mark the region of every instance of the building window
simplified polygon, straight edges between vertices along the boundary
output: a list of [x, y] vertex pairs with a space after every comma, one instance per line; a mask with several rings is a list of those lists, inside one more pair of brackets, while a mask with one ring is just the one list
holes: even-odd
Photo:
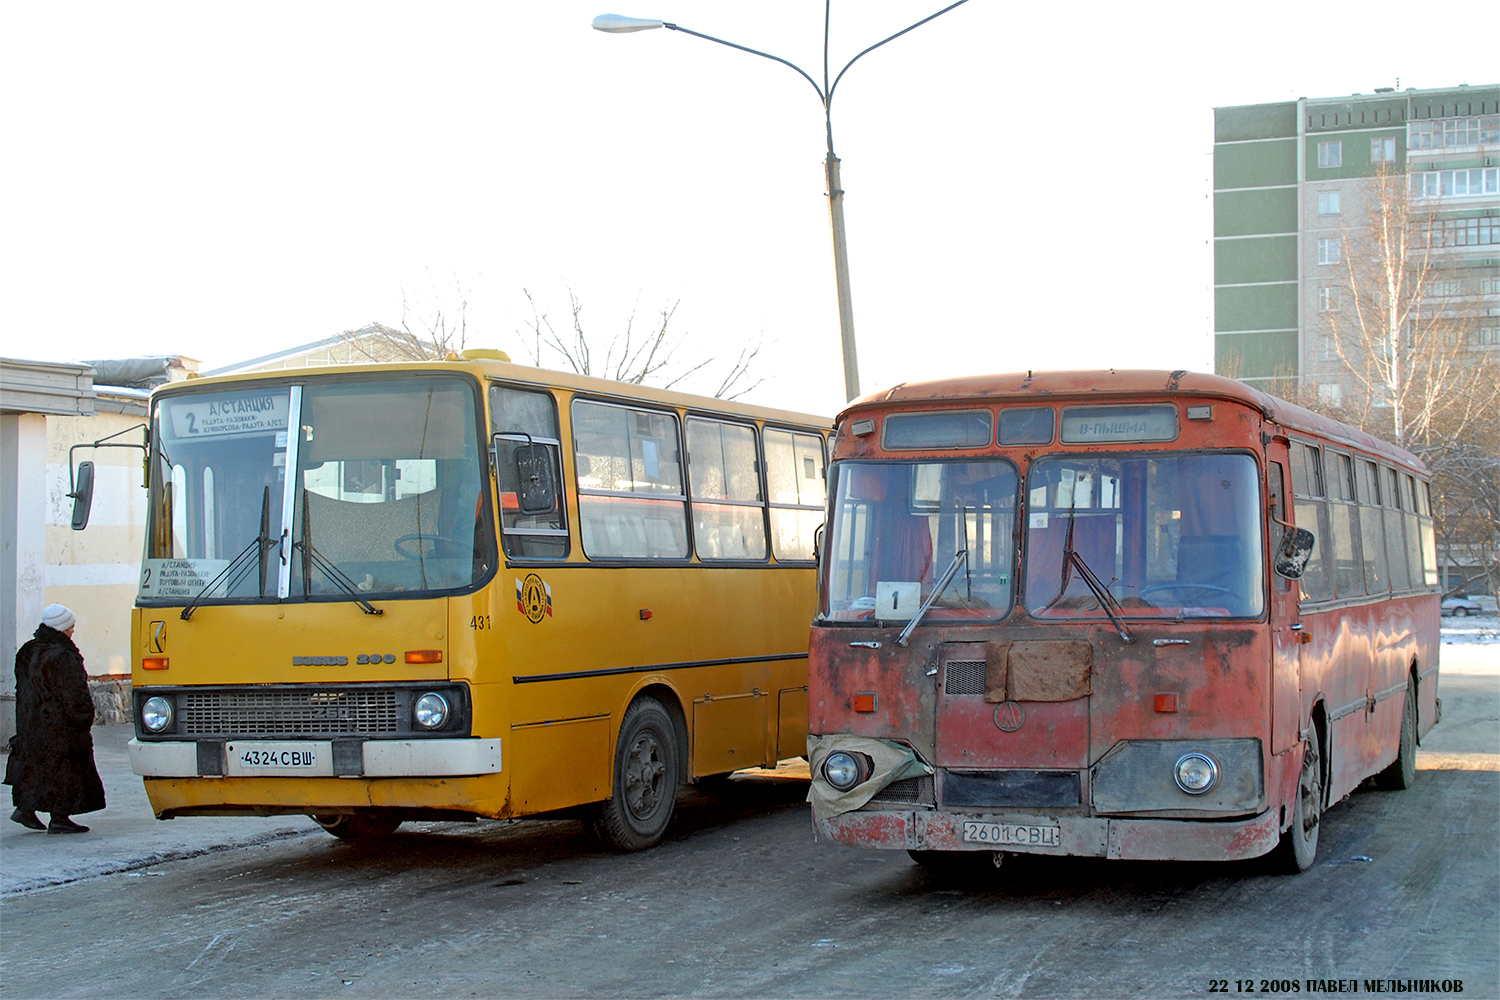
[[1323, 168], [1336, 168], [1342, 166], [1342, 141], [1327, 141], [1318, 143], [1318, 167]]
[[1475, 117], [1414, 122], [1409, 125], [1408, 149], [1449, 149], [1473, 147], [1500, 142], [1500, 116]]
[[1481, 327], [1470, 335], [1470, 345], [1477, 347], [1490, 347], [1500, 343], [1500, 327]]
[[1323, 405], [1337, 407], [1341, 402], [1341, 386], [1336, 383], [1331, 384], [1319, 384], [1318, 389], [1319, 402]]
[[1434, 296], [1447, 297], [1463, 295], [1463, 281], [1459, 279], [1445, 279], [1432, 280], [1429, 293]]
[[1319, 298], [1318, 311], [1324, 313], [1339, 312], [1340, 300], [1339, 289], [1332, 287], [1319, 288]]
[[1423, 198], [1473, 197], [1500, 193], [1500, 167], [1479, 168], [1418, 172], [1411, 175], [1411, 192], [1413, 196]]
[[1426, 246], [1437, 247], [1489, 246], [1500, 244], [1500, 217], [1483, 217], [1481, 218], [1455, 219], [1435, 221], [1418, 229], [1418, 241]]
[[1340, 191], [1323, 191], [1318, 193], [1318, 210], [1320, 216], [1340, 215]]
[[1485, 278], [1481, 280], [1481, 292], [1486, 295], [1495, 294], [1500, 294], [1500, 278]]
[[1392, 136], [1385, 138], [1371, 138], [1371, 163], [1394, 162], [1396, 158], [1395, 140]]
[[1336, 264], [1340, 262], [1340, 246], [1338, 240], [1326, 239], [1318, 241], [1318, 264], [1323, 265]]

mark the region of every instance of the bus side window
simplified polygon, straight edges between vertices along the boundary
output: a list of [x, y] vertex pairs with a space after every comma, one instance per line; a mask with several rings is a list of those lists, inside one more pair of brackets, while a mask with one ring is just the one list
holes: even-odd
[[580, 530], [584, 552], [590, 559], [686, 559], [689, 555], [686, 499], [679, 455], [678, 418], [673, 412], [642, 409], [586, 400], [573, 401], [573, 434], [578, 478]]
[[[1386, 488], [1385, 492], [1386, 512], [1386, 555], [1391, 561], [1391, 591], [1403, 591], [1412, 585], [1412, 568], [1407, 562], [1406, 519], [1401, 512], [1401, 477], [1395, 469], [1385, 468]], [[1421, 573], [1421, 558], [1418, 562], [1418, 573]]]
[[507, 557], [563, 559], [569, 554], [566, 509], [560, 488], [560, 438], [555, 400], [549, 392], [493, 384], [490, 391], [492, 448], [498, 492], [503, 547]]
[[1294, 441], [1291, 450], [1291, 469], [1294, 500], [1294, 522], [1298, 527], [1312, 532], [1316, 540], [1315, 547], [1300, 580], [1301, 599], [1307, 601], [1325, 600], [1332, 596], [1331, 581], [1326, 564], [1327, 514], [1321, 454], [1317, 447]]
[[777, 561], [808, 560], [813, 559], [813, 535], [823, 516], [826, 494], [823, 441], [819, 435], [766, 427], [763, 436], [766, 460], [772, 551]]
[[767, 548], [764, 505], [759, 470], [755, 427], [696, 417], [686, 421], [694, 537], [700, 560], [765, 560]]

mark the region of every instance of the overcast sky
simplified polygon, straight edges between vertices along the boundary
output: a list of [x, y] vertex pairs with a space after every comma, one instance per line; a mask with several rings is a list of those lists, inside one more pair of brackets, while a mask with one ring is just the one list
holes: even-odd
[[[764, 340], [752, 401], [830, 414], [844, 402], [817, 94], [789, 68], [673, 31], [607, 36], [588, 27], [600, 12], [652, 17], [778, 54], [822, 80], [823, 4], [549, 0], [545, 3], [0, 3], [0, 270], [5, 312], [0, 354], [50, 360], [186, 353], [210, 369], [375, 322], [399, 324], [405, 299], [413, 325], [468, 301], [468, 343], [529, 356], [530, 294], [565, 329], [571, 287], [597, 343], [621, 331], [634, 309], [639, 328], [674, 303], [683, 356], [732, 358], [746, 341]], [[1493, 47], [1418, 28], [1412, 6], [1373, 2], [1042, 5], [973, 0], [861, 59], [838, 86], [833, 105], [834, 142], [842, 160], [854, 308], [864, 391], [947, 374], [1109, 366], [1211, 369], [1211, 108], [1401, 88], [1496, 83]], [[834, 73], [859, 51], [944, 6], [941, 2], [834, 0], [830, 52]]]

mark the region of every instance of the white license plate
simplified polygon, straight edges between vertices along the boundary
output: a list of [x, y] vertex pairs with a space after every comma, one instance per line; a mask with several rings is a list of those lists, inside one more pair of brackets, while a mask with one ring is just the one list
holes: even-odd
[[996, 846], [1027, 846], [1060, 847], [1060, 829], [1055, 826], [1021, 825], [970, 821], [964, 821], [962, 832], [963, 841]]
[[333, 776], [331, 742], [273, 741], [234, 741], [226, 745], [226, 773], [230, 776], [260, 776], [283, 775], [308, 776]]

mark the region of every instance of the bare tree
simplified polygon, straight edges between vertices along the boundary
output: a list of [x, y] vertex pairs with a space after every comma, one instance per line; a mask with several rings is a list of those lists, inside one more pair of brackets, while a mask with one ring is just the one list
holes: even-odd
[[[569, 286], [570, 329], [560, 332], [529, 290], [522, 289], [533, 312], [524, 335], [530, 343], [531, 361], [541, 368], [556, 355], [574, 372], [635, 384], [658, 384], [671, 389], [718, 362], [713, 356], [683, 365], [673, 365], [687, 338], [671, 326], [681, 300], [664, 305], [644, 333], [637, 328], [637, 313], [633, 309], [622, 332], [601, 343], [586, 333], [582, 319], [583, 303]], [[762, 345], [759, 340], [743, 345], [735, 361], [720, 379], [714, 397], [736, 399], [763, 383], [764, 379], [748, 381]]]
[[1495, 496], [1497, 451], [1496, 414], [1500, 404], [1500, 366], [1491, 353], [1472, 346], [1479, 318], [1454, 292], [1463, 290], [1461, 272], [1451, 268], [1444, 253], [1447, 227], [1420, 199], [1412, 198], [1407, 175], [1384, 167], [1372, 178], [1366, 216], [1347, 229], [1339, 242], [1339, 280], [1323, 288], [1322, 315], [1341, 383], [1353, 390], [1336, 400], [1302, 399], [1305, 404], [1390, 439], [1420, 456], [1432, 471], [1436, 527], [1448, 557], [1458, 548], [1481, 559], [1490, 577], [1500, 576], [1495, 550], [1500, 547], [1500, 497]]
[[417, 317], [406, 288], [402, 287], [402, 307], [399, 329], [376, 322], [339, 334], [348, 355], [346, 363], [437, 360], [462, 350], [466, 343], [468, 299], [467, 292], [458, 278], [454, 276], [455, 294], [451, 308], [429, 275], [434, 306], [431, 311]]
[[1339, 281], [1325, 288], [1322, 316], [1344, 382], [1354, 390], [1340, 405], [1353, 421], [1414, 451], [1435, 447], [1445, 439], [1462, 436], [1472, 422], [1492, 412], [1500, 397], [1500, 384], [1493, 365], [1470, 349], [1469, 338], [1478, 317], [1448, 305], [1439, 283], [1447, 280], [1442, 253], [1442, 223], [1411, 198], [1406, 174], [1382, 166], [1371, 182], [1367, 219], [1343, 232], [1339, 252]]

